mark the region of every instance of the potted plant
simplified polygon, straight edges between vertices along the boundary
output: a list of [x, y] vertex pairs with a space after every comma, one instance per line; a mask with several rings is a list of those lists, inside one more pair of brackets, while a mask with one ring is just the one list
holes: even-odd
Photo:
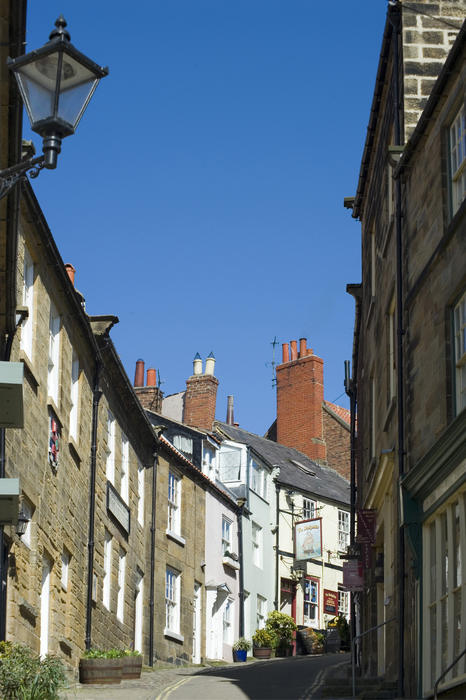
[[273, 611], [269, 613], [266, 623], [265, 628], [273, 637], [273, 646], [276, 656], [291, 656], [293, 639], [297, 627], [292, 617], [284, 613], [277, 611]]
[[131, 679], [138, 679], [141, 675], [143, 657], [138, 651], [128, 649], [124, 651], [124, 655], [122, 658], [122, 680]]
[[240, 637], [233, 645], [233, 660], [236, 662], [245, 662], [247, 658], [247, 653], [250, 649], [251, 645], [249, 641], [243, 637]]
[[117, 649], [112, 649], [105, 651], [91, 648], [85, 651], [79, 665], [79, 677], [80, 683], [85, 684], [99, 683], [100, 684], [109, 684], [120, 683], [122, 678], [123, 659], [125, 652]]
[[272, 634], [265, 629], [258, 629], [255, 633], [252, 638], [253, 644], [253, 656], [257, 658], [268, 659], [271, 657], [273, 638]]

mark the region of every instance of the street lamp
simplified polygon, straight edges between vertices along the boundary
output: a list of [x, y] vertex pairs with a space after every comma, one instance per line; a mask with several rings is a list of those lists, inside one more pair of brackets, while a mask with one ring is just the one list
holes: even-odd
[[24, 177], [29, 169], [31, 177], [36, 177], [43, 168], [52, 169], [56, 167], [62, 139], [74, 133], [85, 110], [101, 78], [108, 74], [108, 68], [100, 67], [76, 49], [70, 41], [70, 35], [66, 29], [67, 23], [61, 15], [55, 23], [55, 28], [51, 33], [48, 42], [39, 49], [13, 59], [8, 58], [8, 66], [15, 75], [23, 101], [31, 123], [31, 129], [43, 138], [43, 155], [22, 162], [0, 172], [0, 198], [6, 195], [13, 186]]

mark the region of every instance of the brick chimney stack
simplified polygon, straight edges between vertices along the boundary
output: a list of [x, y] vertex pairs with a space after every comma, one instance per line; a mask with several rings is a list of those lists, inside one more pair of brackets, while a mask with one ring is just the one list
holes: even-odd
[[283, 357], [282, 363], [276, 367], [277, 390], [277, 442], [297, 449], [316, 461], [326, 461], [326, 446], [323, 435], [323, 405], [324, 397], [323, 360], [315, 355], [311, 348], [307, 348], [307, 341], [302, 337], [299, 341], [299, 353], [296, 340], [289, 344], [285, 343], [282, 347]]
[[194, 427], [209, 431], [212, 430], [213, 423], [215, 419], [217, 390], [219, 384], [218, 379], [214, 376], [215, 360], [213, 353], [210, 353], [206, 361], [205, 371], [202, 375], [202, 361], [198, 353], [197, 353], [194, 359], [193, 375], [187, 379], [184, 405], [183, 422]]
[[147, 378], [145, 387], [144, 385], [144, 378], [145, 364], [143, 360], [139, 359], [136, 363], [134, 386], [134, 390], [140, 402], [144, 409], [159, 413], [161, 412], [162, 404], [162, 393], [157, 385], [156, 372], [154, 368], [147, 369]]

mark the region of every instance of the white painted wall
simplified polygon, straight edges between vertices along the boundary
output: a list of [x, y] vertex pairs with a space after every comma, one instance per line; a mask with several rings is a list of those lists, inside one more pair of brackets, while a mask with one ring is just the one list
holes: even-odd
[[[238, 542], [237, 517], [235, 512], [222, 498], [207, 490], [206, 497], [205, 580], [206, 590], [206, 657], [212, 659], [219, 659], [232, 660], [232, 643], [239, 637], [239, 571], [223, 564], [222, 539], [222, 517], [224, 516], [231, 521], [231, 536], [232, 548], [237, 555], [239, 551]], [[233, 601], [231, 638], [229, 644], [223, 643], [223, 610], [229, 596]]]
[[[305, 577], [310, 577], [318, 582], [319, 592], [319, 603], [318, 616], [315, 622], [311, 623], [304, 617], [304, 579], [297, 582], [296, 591], [296, 624], [300, 625], [304, 624], [318, 628], [324, 628], [333, 615], [324, 613], [323, 606], [323, 595], [324, 589], [338, 592], [338, 584], [342, 584], [343, 577], [342, 570], [343, 561], [339, 557], [338, 514], [339, 509], [349, 511], [349, 506], [343, 506], [339, 507], [331, 503], [320, 500], [316, 497], [309, 494], [304, 494], [295, 490], [292, 498], [294, 505], [294, 523], [303, 519], [303, 497], [315, 500], [317, 508], [316, 516], [322, 518], [322, 557], [318, 558], [318, 563], [307, 562], [305, 566]], [[287, 499], [286, 490], [282, 487], [280, 491], [279, 548], [281, 554], [279, 562], [279, 578], [292, 579], [294, 577], [292, 572], [294, 547], [293, 542], [292, 514], [284, 511], [291, 511], [291, 501]], [[285, 605], [281, 610], [290, 614], [291, 606]]]

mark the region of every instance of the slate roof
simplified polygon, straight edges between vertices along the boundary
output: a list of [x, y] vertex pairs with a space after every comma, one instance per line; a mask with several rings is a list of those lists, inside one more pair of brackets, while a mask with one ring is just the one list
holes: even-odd
[[291, 487], [313, 494], [319, 497], [346, 504], [350, 502], [350, 483], [334, 470], [318, 464], [305, 455], [294, 448], [290, 448], [237, 427], [216, 421], [214, 425], [225, 438], [248, 446], [270, 467], [276, 466], [280, 467], [279, 483]]

